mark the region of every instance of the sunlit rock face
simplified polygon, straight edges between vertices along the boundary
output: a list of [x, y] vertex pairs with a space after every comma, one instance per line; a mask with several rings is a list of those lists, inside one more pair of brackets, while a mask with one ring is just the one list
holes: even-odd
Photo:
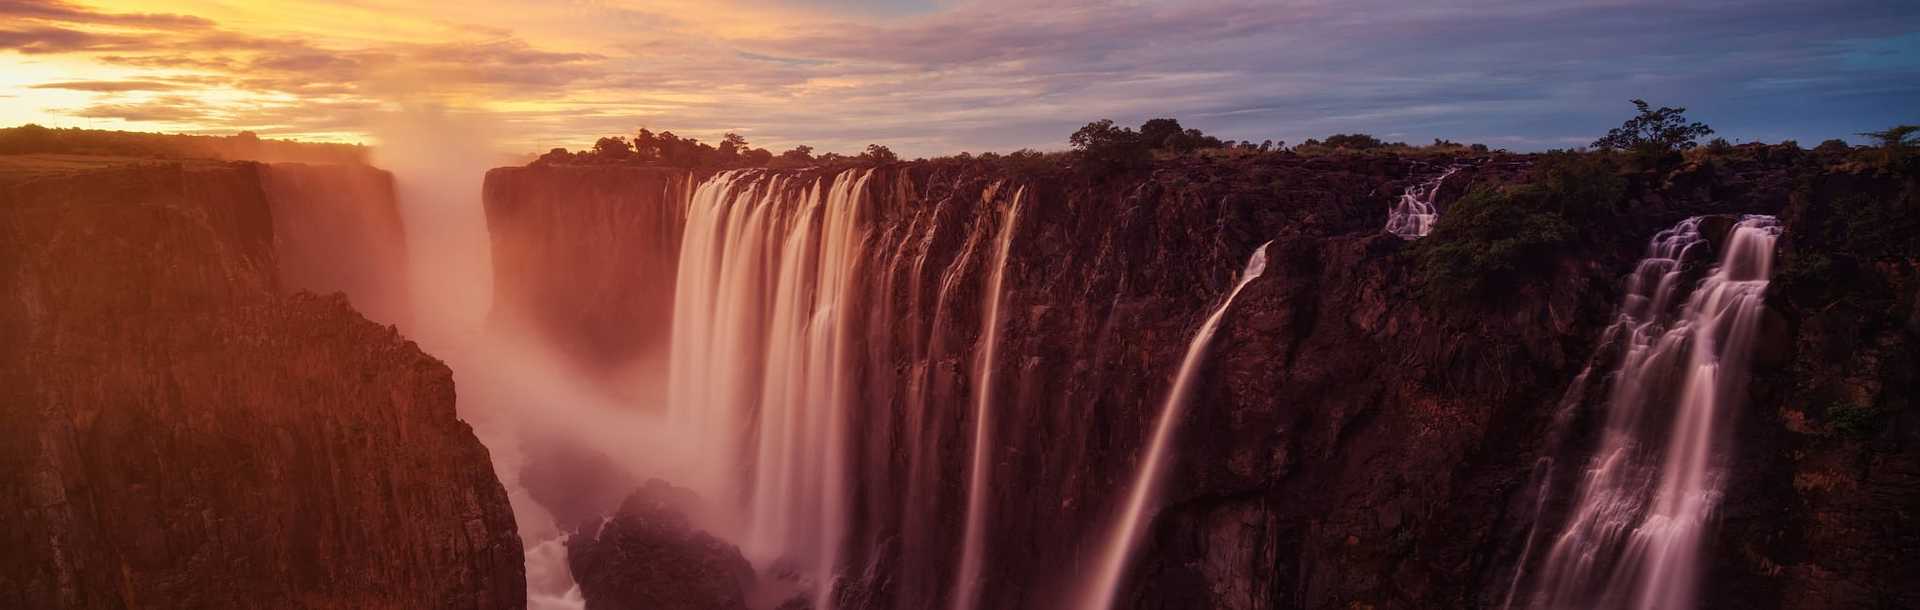
[[525, 323], [586, 366], [603, 370], [617, 368], [666, 347], [686, 199], [698, 178], [684, 169], [634, 167], [548, 167], [499, 168], [488, 172], [483, 192], [492, 247], [494, 282], [493, 316], [506, 323]]
[[278, 276], [283, 290], [319, 293], [345, 292], [355, 310], [377, 322], [405, 327], [411, 323], [412, 305], [407, 286], [407, 245], [392, 175], [385, 171], [362, 165], [273, 164], [260, 169], [274, 224], [274, 250], [278, 264]]
[[255, 607], [512, 609], [526, 604], [522, 552], [504, 490], [492, 472], [488, 452], [455, 416], [451, 371], [390, 328], [367, 321], [340, 297], [284, 293], [273, 201], [257, 164], [208, 162], [81, 168], [0, 179], [0, 275], [7, 278], [0, 307], [0, 510], [0, 606], [15, 608], [180, 608]]

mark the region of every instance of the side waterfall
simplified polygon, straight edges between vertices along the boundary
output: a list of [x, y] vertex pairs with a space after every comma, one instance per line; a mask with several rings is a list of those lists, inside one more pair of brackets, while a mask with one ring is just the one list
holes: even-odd
[[1014, 230], [1024, 196], [1024, 187], [1015, 191], [1011, 206], [999, 230], [994, 260], [983, 305], [984, 315], [975, 364], [974, 428], [969, 487], [962, 554], [952, 604], [953, 610], [972, 610], [976, 604], [985, 532], [985, 502], [992, 444], [990, 419], [992, 402], [993, 374], [996, 364], [996, 354], [1004, 273]]
[[1460, 167], [1451, 167], [1438, 177], [1430, 181], [1408, 187], [1394, 208], [1390, 210], [1385, 231], [1408, 240], [1426, 236], [1438, 220], [1438, 213], [1434, 203], [1441, 186], [1447, 178], [1459, 171]]
[[1112, 606], [1127, 565], [1139, 540], [1148, 502], [1154, 496], [1171, 440], [1173, 427], [1179, 422], [1192, 384], [1209, 344], [1230, 305], [1245, 286], [1262, 274], [1266, 265], [1266, 250], [1272, 241], [1255, 248], [1239, 281], [1197, 332], [1190, 344], [1156, 422], [1147, 454], [1142, 460], [1120, 519], [1109, 534], [1107, 545], [1081, 605], [1082, 610], [1107, 610]]
[[1623, 356], [1612, 372], [1605, 427], [1581, 481], [1572, 512], [1541, 563], [1528, 605], [1537, 609], [1590, 608], [1654, 610], [1691, 607], [1701, 570], [1700, 545], [1720, 497], [1729, 420], [1741, 407], [1779, 227], [1772, 216], [1746, 216], [1733, 226], [1718, 263], [1678, 308], [1689, 263], [1708, 242], [1700, 232], [1703, 218], [1691, 218], [1657, 235], [1628, 281], [1627, 293], [1607, 338], [1625, 342]]
[[757, 563], [783, 562], [814, 576], [814, 608], [827, 610], [832, 576], [847, 526], [847, 422], [855, 396], [851, 372], [857, 354], [851, 336], [866, 314], [848, 305], [856, 296], [856, 269], [866, 255], [865, 194], [871, 170], [856, 170], [808, 183], [777, 174], [728, 171], [701, 184], [690, 201], [676, 287], [669, 387], [669, 420], [678, 432], [712, 445], [711, 463], [701, 480], [723, 482], [701, 490], [711, 498], [737, 498], [745, 503], [743, 551]]

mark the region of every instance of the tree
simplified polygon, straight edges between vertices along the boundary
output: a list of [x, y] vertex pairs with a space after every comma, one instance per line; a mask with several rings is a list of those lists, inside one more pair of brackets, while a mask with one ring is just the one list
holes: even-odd
[[1068, 141], [1086, 163], [1086, 167], [1100, 173], [1125, 170], [1146, 166], [1152, 159], [1151, 149], [1135, 130], [1116, 126], [1110, 119], [1103, 119], [1086, 125], [1071, 135]]
[[744, 137], [732, 132], [727, 132], [718, 146], [717, 152], [723, 162], [735, 159], [741, 151], [747, 148], [748, 144]]
[[1326, 138], [1324, 145], [1329, 147], [1356, 150], [1366, 150], [1384, 147], [1385, 143], [1373, 136], [1362, 133], [1354, 133], [1352, 134], [1335, 134]]
[[763, 167], [768, 165], [773, 159], [773, 154], [769, 151], [763, 148], [753, 148], [749, 149], [744, 149], [740, 154], [740, 159], [744, 165], [754, 167]]
[[1885, 130], [1872, 132], [1864, 132], [1859, 134], [1873, 139], [1883, 148], [1892, 149], [1909, 148], [1920, 144], [1920, 126], [1912, 125], [1900, 125]]
[[632, 143], [635, 157], [643, 161], [653, 161], [660, 160], [663, 155], [660, 139], [652, 132], [643, 126], [633, 138]]
[[1704, 123], [1688, 121], [1683, 115], [1685, 108], [1662, 107], [1653, 110], [1645, 100], [1633, 99], [1632, 103], [1637, 107], [1638, 114], [1593, 143], [1592, 147], [1598, 149], [1633, 151], [1645, 154], [1659, 154], [1695, 148], [1697, 139], [1710, 135], [1715, 132]]
[[871, 161], [879, 163], [890, 163], [899, 161], [899, 157], [886, 146], [878, 144], [871, 144], [867, 146], [865, 152], [859, 157], [863, 160]]
[[1184, 134], [1186, 131], [1175, 118], [1155, 118], [1147, 121], [1142, 124], [1139, 131], [1139, 137], [1148, 148], [1155, 149], [1167, 148], [1170, 144], [1169, 139]]
[[792, 149], [780, 154], [779, 158], [783, 160], [798, 163], [811, 163], [814, 159], [812, 153], [814, 149], [810, 146], [804, 145], [797, 145]]
[[596, 141], [592, 150], [592, 155], [597, 161], [606, 162], [625, 161], [634, 154], [632, 148], [625, 137], [603, 137]]
[[554, 148], [535, 160], [534, 164], [539, 165], [545, 165], [568, 164], [573, 161], [574, 155], [565, 148]]
[[1897, 162], [1905, 158], [1912, 148], [1920, 145], [1920, 126], [1912, 125], [1899, 125], [1881, 131], [1865, 132], [1859, 134], [1873, 139], [1882, 150], [1883, 160], [1890, 164]]

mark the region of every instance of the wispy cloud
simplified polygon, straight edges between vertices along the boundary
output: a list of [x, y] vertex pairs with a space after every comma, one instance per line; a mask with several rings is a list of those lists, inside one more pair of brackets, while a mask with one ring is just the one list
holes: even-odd
[[[113, 76], [49, 79], [30, 88], [101, 96], [80, 105], [64, 98], [47, 113], [287, 135], [364, 136], [381, 112], [418, 101], [490, 115], [514, 147], [537, 150], [649, 125], [710, 139], [732, 130], [770, 147], [804, 142], [847, 151], [878, 140], [912, 154], [1036, 146], [1055, 149], [1076, 125], [1102, 116], [1130, 122], [1168, 114], [1229, 138], [1295, 140], [1345, 130], [1539, 148], [1583, 141], [1621, 119], [1629, 97], [1688, 107], [1732, 138], [1778, 136], [1812, 139], [1920, 119], [1920, 62], [1913, 61], [1920, 5], [1907, 0], [1704, 0], [1679, 6], [1653, 0], [1439, 0], [1411, 5], [1391, 0], [971, 0], [896, 0], [852, 9], [824, 1], [785, 6], [759, 0], [669, 0], [551, 4], [520, 0], [474, 0], [451, 12], [384, 0], [366, 0], [331, 13], [297, 0], [236, 16], [231, 5], [188, 3], [159, 12], [57, 2], [0, 1], [0, 51], [89, 62]], [[273, 22], [262, 15], [332, 15], [330, 30], [316, 33], [309, 20]], [[411, 27], [395, 34], [366, 15]]]
[[38, 84], [31, 87], [37, 89], [62, 89], [78, 91], [99, 92], [157, 91], [176, 89], [181, 85], [170, 83], [151, 81], [68, 81]]

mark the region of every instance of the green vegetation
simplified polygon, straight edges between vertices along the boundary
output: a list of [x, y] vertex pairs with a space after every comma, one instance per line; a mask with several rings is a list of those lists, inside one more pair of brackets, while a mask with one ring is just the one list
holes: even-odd
[[1825, 411], [1825, 418], [1833, 431], [1845, 436], [1857, 439], [1870, 438], [1878, 429], [1877, 421], [1881, 415], [1880, 410], [1870, 405], [1863, 405], [1851, 402], [1836, 402], [1828, 405]]
[[1421, 290], [1429, 297], [1445, 300], [1483, 296], [1518, 286], [1549, 274], [1563, 246], [1579, 237], [1575, 227], [1590, 226], [1616, 213], [1625, 196], [1625, 185], [1607, 156], [1572, 153], [1546, 153], [1536, 161], [1531, 182], [1499, 189], [1479, 189], [1452, 204], [1429, 235], [1411, 246], [1408, 253], [1415, 259]]
[[[1881, 313], [1897, 304], [1897, 294], [1866, 269], [1879, 260], [1911, 260], [1920, 257], [1920, 204], [1909, 191], [1904, 197], [1882, 197], [1869, 194], [1853, 193], [1836, 199], [1826, 208], [1802, 223], [1794, 238], [1798, 246], [1785, 259], [1778, 274], [1780, 289], [1791, 298], [1810, 308], [1821, 308], [1842, 298], [1835, 291], [1841, 285], [1851, 287], [1844, 299], [1852, 308]], [[1809, 197], [1811, 189], [1803, 186], [1796, 197]]]

